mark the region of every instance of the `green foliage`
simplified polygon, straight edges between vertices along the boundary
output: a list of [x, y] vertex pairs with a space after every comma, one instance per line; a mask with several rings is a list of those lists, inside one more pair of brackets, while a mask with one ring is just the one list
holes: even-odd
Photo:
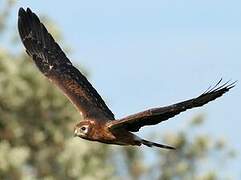
[[[146, 166], [142, 166], [141, 171], [137, 171], [134, 168], [133, 172], [128, 173], [135, 179], [140, 179], [144, 177], [147, 179], [170, 180], [174, 179], [181, 180], [213, 180], [224, 179], [224, 176], [229, 176], [223, 172], [221, 173], [217, 170], [227, 166], [223, 165], [235, 157], [233, 149], [228, 147], [228, 146], [222, 138], [218, 139], [214, 139], [208, 135], [195, 133], [195, 130], [199, 129], [203, 125], [204, 121], [204, 116], [200, 115], [194, 117], [187, 127], [174, 133], [175, 132], [170, 132], [165, 134], [162, 140], [168, 144], [171, 144], [178, 149], [174, 151], [162, 150], [162, 151], [156, 149], [154, 157], [152, 162], [148, 161], [149, 156], [148, 158], [137, 156], [136, 154], [141, 152], [134, 152], [135, 156], [126, 155], [127, 158], [129, 158], [129, 167], [134, 167], [132, 166], [140, 167], [140, 163], [141, 164]], [[128, 151], [134, 151], [131, 149]], [[130, 170], [132, 168], [127, 168]], [[140, 174], [135, 174], [137, 172]], [[133, 152], [129, 153], [132, 154]]]
[[1, 33], [5, 30], [6, 24], [6, 19], [8, 18], [9, 12], [11, 8], [15, 3], [15, 0], [8, 0], [0, 2], [0, 33]]
[[64, 179], [75, 179], [79, 177], [83, 179], [105, 179], [113, 177], [113, 169], [109, 163], [104, 163], [108, 160], [107, 156], [109, 153], [105, 145], [94, 143], [89, 143], [79, 139], [73, 138], [73, 127], [81, 118], [79, 114], [65, 96], [50, 83], [47, 80], [36, 68], [30, 58], [23, 54], [14, 55], [5, 50], [0, 49], [0, 141], [0, 179], [22, 179], [31, 178]]
[[[97, 176], [103, 180], [111, 176], [111, 165], [101, 164], [107, 160], [108, 150], [104, 145], [87, 143], [78, 139], [73, 139], [73, 127], [81, 118], [73, 106], [62, 93], [55, 88], [37, 70], [29, 58], [24, 55], [13, 56], [2, 50], [0, 52], [0, 107], [0, 136], [1, 140], [0, 145], [1, 148], [0, 153], [1, 158], [0, 173], [1, 180], [11, 175], [14, 178], [28, 175], [26, 172], [33, 176], [63, 179], [89, 176], [89, 173], [93, 170], [91, 177]], [[109, 171], [102, 171], [106, 168]]]

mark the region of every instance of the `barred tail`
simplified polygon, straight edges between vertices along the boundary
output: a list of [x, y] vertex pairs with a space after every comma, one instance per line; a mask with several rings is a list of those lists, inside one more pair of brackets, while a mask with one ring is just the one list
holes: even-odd
[[174, 149], [175, 151], [176, 148], [171, 146], [159, 144], [154, 142], [148, 141], [143, 139], [142, 138], [141, 143], [149, 147], [153, 147], [153, 146], [166, 149]]

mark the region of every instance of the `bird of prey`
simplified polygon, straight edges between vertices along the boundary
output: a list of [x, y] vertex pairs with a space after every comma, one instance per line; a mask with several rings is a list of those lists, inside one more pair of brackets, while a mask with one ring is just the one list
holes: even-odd
[[31, 57], [40, 71], [52, 82], [59, 87], [75, 106], [82, 116], [83, 118], [74, 128], [74, 135], [87, 140], [110, 144], [125, 145], [137, 145], [135, 146], [145, 145], [149, 147], [155, 146], [156, 147], [170, 149], [175, 149], [174, 147], [160, 144], [143, 139], [134, 134], [133, 132], [137, 132], [141, 127], [149, 125], [154, 125], [166, 120], [188, 109], [201, 106], [221, 96], [236, 85], [233, 83], [225, 83], [220, 86], [221, 80], [212, 88], [210, 88], [202, 94], [192, 99], [167, 106], [150, 109], [119, 119], [115, 119], [114, 115], [94, 88], [82, 73], [76, 68], [72, 64], [55, 40], [40, 21], [36, 14], [32, 12], [28, 7], [26, 10], [20, 7], [18, 17], [18, 28], [21, 40], [26, 49], [27, 54]]

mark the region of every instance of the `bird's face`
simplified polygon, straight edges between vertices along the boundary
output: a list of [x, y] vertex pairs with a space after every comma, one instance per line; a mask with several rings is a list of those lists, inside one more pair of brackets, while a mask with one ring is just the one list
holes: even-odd
[[91, 128], [90, 129], [91, 124], [89, 122], [83, 121], [79, 123], [75, 126], [74, 131], [74, 136], [77, 136], [82, 138], [86, 138], [90, 132]]

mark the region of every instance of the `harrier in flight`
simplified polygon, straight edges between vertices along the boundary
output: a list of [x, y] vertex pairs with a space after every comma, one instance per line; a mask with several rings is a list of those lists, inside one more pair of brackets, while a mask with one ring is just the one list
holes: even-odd
[[74, 134], [81, 138], [93, 141], [98, 141], [102, 143], [122, 145], [135, 145], [139, 146], [143, 144], [149, 147], [155, 146], [160, 148], [175, 149], [174, 147], [160, 144], [143, 139], [132, 133], [138, 131], [141, 127], [149, 125], [154, 125], [173, 117], [178, 114], [188, 109], [201, 106], [221, 96], [236, 85], [233, 83], [225, 83], [220, 86], [221, 80], [212, 88], [209, 88], [207, 91], [195, 98], [167, 106], [150, 109], [119, 119], [115, 119], [114, 115], [94, 88], [82, 73], [76, 68], [72, 64], [60, 47], [55, 41], [51, 35], [40, 21], [36, 14], [32, 12], [28, 7], [26, 11], [20, 7], [18, 17], [18, 28], [21, 39], [26, 49], [27, 54], [32, 58], [38, 68], [46, 77], [63, 91], [63, 92], [77, 108], [83, 118], [74, 128]]

